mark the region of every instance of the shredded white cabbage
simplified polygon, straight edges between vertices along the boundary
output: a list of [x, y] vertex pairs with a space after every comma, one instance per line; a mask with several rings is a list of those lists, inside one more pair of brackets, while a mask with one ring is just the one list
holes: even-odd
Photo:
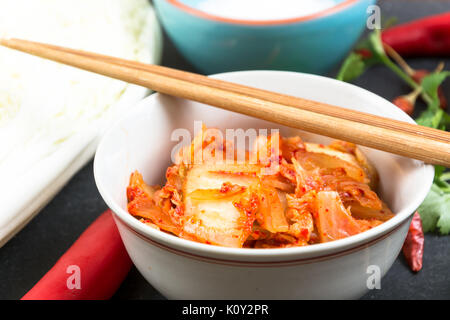
[[[73, 68], [5, 48], [0, 48], [0, 192], [9, 186], [12, 179], [32, 168], [35, 163], [51, 155], [73, 135], [93, 126], [101, 126], [100, 122], [116, 116], [114, 106], [130, 85], [126, 83]], [[151, 60], [150, 42], [151, 38], [147, 25], [150, 6], [147, 0], [0, 0], [0, 37], [15, 37], [91, 51], [123, 58], [147, 62]]]
[[[148, 93], [146, 89], [5, 48], [0, 47], [0, 247], [26, 224], [64, 185], [93, 155], [102, 132], [114, 121], [124, 114]], [[0, 37], [16, 37], [101, 53], [118, 57], [150, 63], [159, 63], [161, 50], [161, 32], [153, 9], [147, 0], [0, 0]]]

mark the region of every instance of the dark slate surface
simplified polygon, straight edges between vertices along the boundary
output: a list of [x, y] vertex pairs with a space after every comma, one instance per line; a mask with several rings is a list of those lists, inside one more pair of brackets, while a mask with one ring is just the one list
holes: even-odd
[[[0, 250], [0, 299], [17, 299], [24, 295], [73, 243], [82, 232], [106, 207], [95, 186], [92, 169], [92, 162], [85, 166], [39, 215], [35, 218]], [[450, 299], [450, 237], [442, 237], [435, 235], [427, 235], [426, 240], [423, 270], [417, 274], [410, 272], [401, 255], [381, 282], [382, 289], [369, 292], [363, 299]], [[450, 2], [435, 0], [431, 1], [419, 0], [386, 0], [379, 2], [385, 16], [396, 16], [400, 22], [450, 10]], [[385, 69], [375, 68], [358, 80], [356, 84], [389, 99], [409, 91], [396, 77]], [[114, 297], [116, 299], [164, 299], [161, 295], [147, 283], [134, 267]], [[165, 42], [163, 65], [191, 71], [195, 71], [179, 54], [166, 37]], [[415, 59], [409, 61], [413, 67], [433, 69], [439, 61], [438, 59]], [[444, 89], [450, 99], [450, 85], [447, 81]], [[447, 65], [450, 66], [450, 60], [446, 59]]]

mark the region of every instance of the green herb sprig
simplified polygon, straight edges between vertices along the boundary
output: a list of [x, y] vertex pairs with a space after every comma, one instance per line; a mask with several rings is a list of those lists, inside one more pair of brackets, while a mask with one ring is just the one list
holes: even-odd
[[[414, 90], [421, 89], [421, 97], [427, 105], [427, 109], [421, 113], [416, 122], [421, 125], [443, 130], [450, 128], [450, 115], [440, 108], [440, 101], [438, 93], [438, 88], [450, 75], [450, 71], [439, 71], [433, 72], [427, 75], [422, 79], [421, 83], [417, 83], [393, 61], [389, 57], [386, 53], [381, 38], [381, 34], [380, 30], [376, 30], [368, 35], [344, 61], [337, 75], [337, 79], [344, 81], [349, 82], [359, 77], [373, 65], [384, 65], [400, 78]], [[446, 172], [444, 167], [436, 166], [435, 171], [434, 183], [429, 193], [424, 201], [418, 209], [422, 220], [424, 232], [438, 232], [444, 235], [450, 234], [450, 172]]]

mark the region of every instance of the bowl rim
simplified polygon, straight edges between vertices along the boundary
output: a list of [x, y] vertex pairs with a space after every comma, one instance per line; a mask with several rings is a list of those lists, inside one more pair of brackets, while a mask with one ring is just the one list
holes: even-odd
[[208, 13], [195, 8], [184, 3], [179, 0], [161, 0], [167, 2], [177, 8], [192, 15], [206, 19], [224, 23], [254, 26], [259, 26], [280, 25], [311, 21], [312, 20], [317, 19], [340, 12], [359, 2], [361, 0], [345, 0], [329, 8], [304, 16], [283, 19], [265, 20], [252, 20], [228, 18]]
[[[122, 123], [148, 109], [148, 105], [158, 98], [159, 93], [154, 93], [141, 101], [133, 110], [106, 131], [99, 144], [94, 161], [94, 176], [97, 187], [103, 199], [114, 214], [126, 227], [149, 242], [162, 248], [175, 251], [192, 256], [193, 251], [196, 255], [206, 258], [211, 257], [222, 257], [227, 260], [234, 259], [241, 261], [261, 261], [266, 262], [315, 257], [346, 252], [350, 249], [369, 245], [383, 239], [401, 227], [414, 213], [423, 201], [431, 188], [434, 176], [434, 166], [422, 163], [416, 170], [423, 170], [423, 180], [420, 190], [415, 198], [391, 219], [374, 228], [350, 237], [329, 242], [299, 247], [266, 249], [232, 248], [205, 244], [180, 238], [147, 226], [136, 219], [120, 206], [108, 192], [99, 175], [100, 158], [105, 152], [105, 142], [112, 133], [119, 130]], [[323, 76], [296, 72], [282, 71], [254, 70], [250, 71], [239, 71], [216, 74], [212, 76], [223, 80], [230, 74], [263, 73], [284, 73], [300, 75], [305, 78], [318, 78], [322, 81], [329, 82], [329, 85], [340, 85], [360, 92], [369, 97], [383, 100], [391, 105], [393, 112], [401, 114], [408, 122], [415, 123], [412, 118], [385, 99], [367, 90], [354, 85]]]

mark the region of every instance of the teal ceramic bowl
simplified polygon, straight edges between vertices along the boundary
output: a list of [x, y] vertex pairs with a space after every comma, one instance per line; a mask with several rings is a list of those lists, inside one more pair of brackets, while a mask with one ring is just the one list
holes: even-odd
[[279, 20], [239, 20], [225, 18], [206, 13], [197, 9], [200, 2], [205, 0], [153, 0], [154, 4], [161, 22], [167, 33], [177, 48], [190, 63], [205, 74], [217, 73], [240, 70], [259, 69], [288, 70], [319, 74], [323, 74], [329, 71], [343, 59], [358, 39], [365, 27], [368, 14], [367, 7], [374, 4], [377, 0], [335, 0], [335, 6], [308, 16]]

